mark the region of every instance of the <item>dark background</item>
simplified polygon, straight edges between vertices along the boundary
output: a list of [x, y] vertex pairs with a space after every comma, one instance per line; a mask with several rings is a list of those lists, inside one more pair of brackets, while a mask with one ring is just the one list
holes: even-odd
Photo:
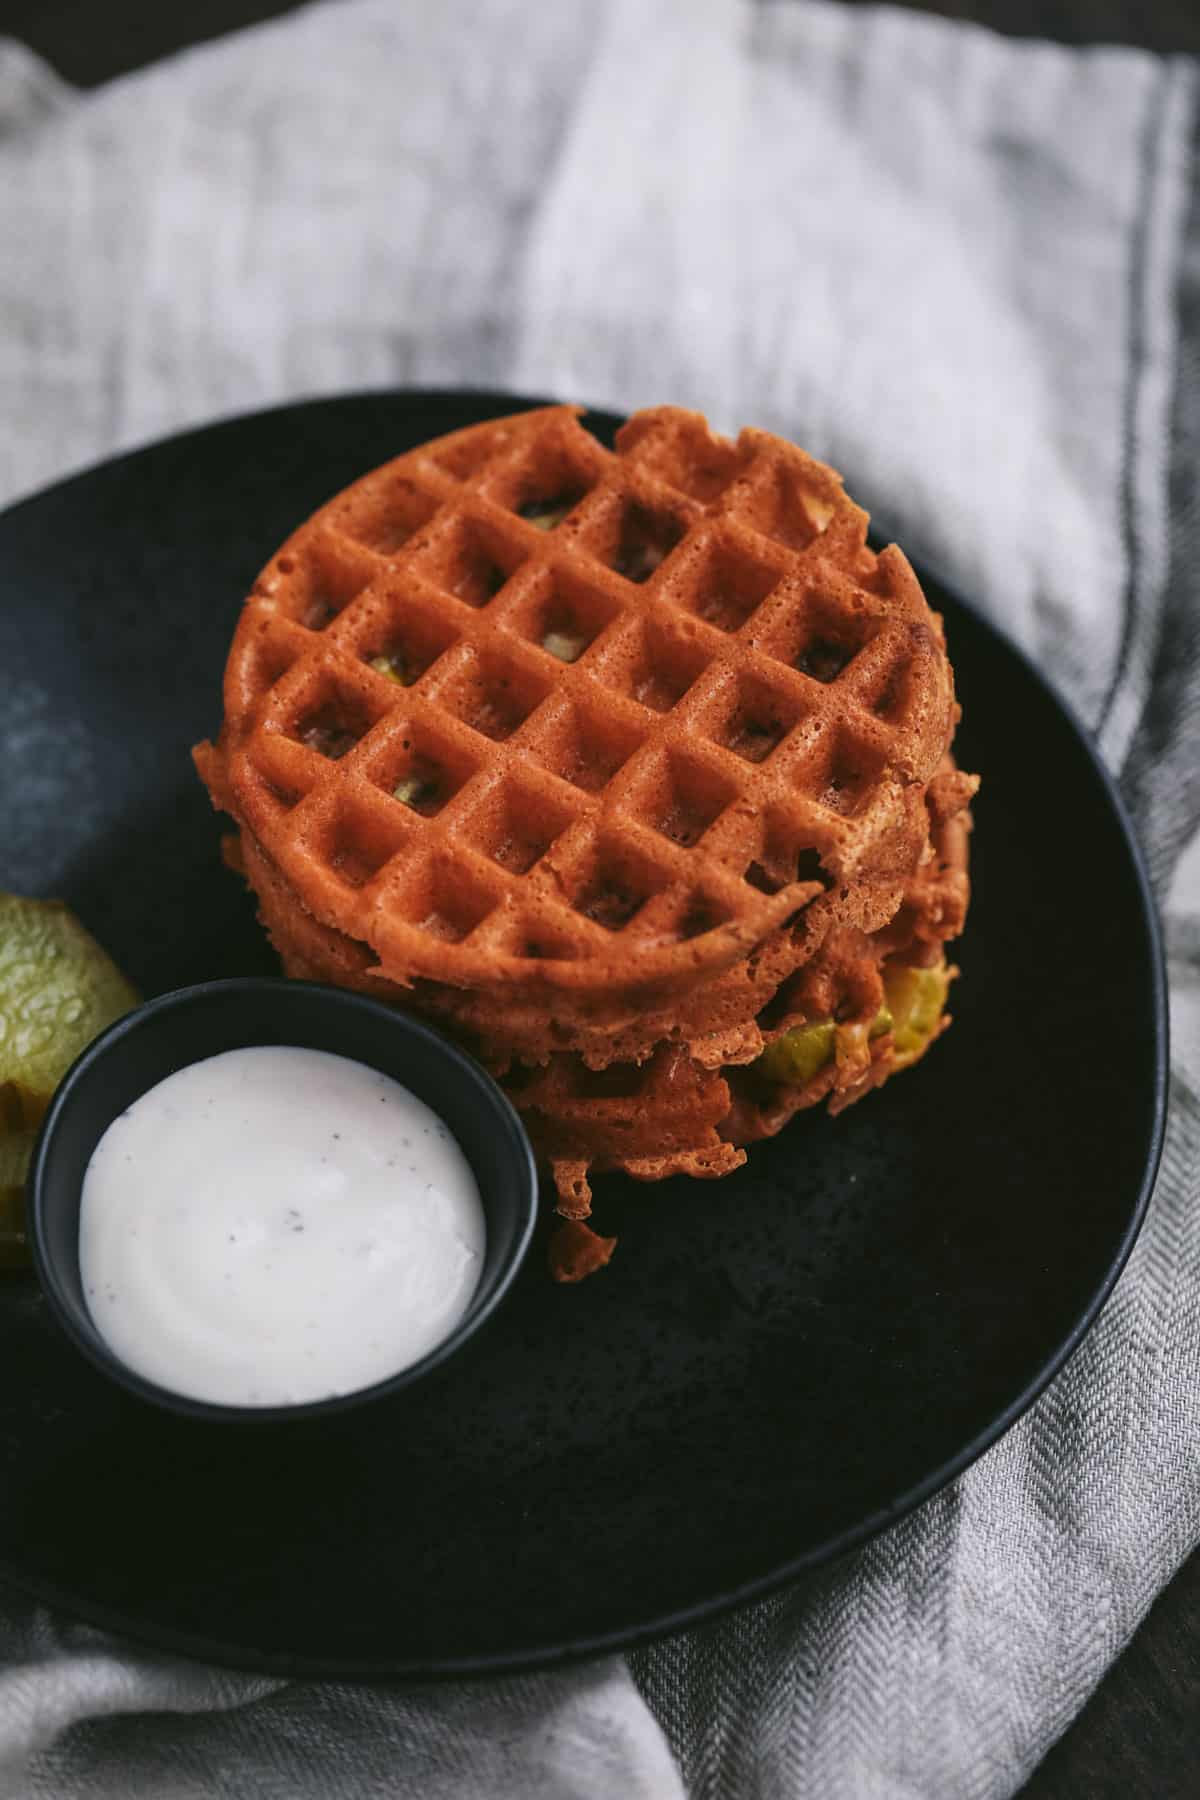
[[[25, 41], [48, 59], [66, 80], [89, 87], [164, 55], [185, 44], [202, 41], [292, 10], [290, 6], [265, 0], [105, 0], [0, 0], [0, 30]], [[1200, 0], [934, 0], [922, 10], [983, 24], [1012, 35], [1051, 37], [1067, 43], [1123, 43], [1160, 51], [1200, 54]], [[408, 0], [408, 4], [434, 4], [437, 0]], [[768, 5], [789, 0], [759, 0]]]
[[[1142, 1628], [1073, 1727], [1054, 1748], [1023, 1793], [1022, 1800], [1177, 1800], [1194, 1800], [1200, 1793], [1200, 1565], [1194, 1557], [1156, 1604]], [[78, 0], [0, 0], [0, 31], [19, 38], [46, 57], [67, 81], [91, 87], [177, 49], [292, 10], [265, 0], [110, 0], [82, 5]], [[1164, 52], [1200, 54], [1200, 0], [942, 0], [923, 9], [979, 23], [1009, 34], [1047, 37], [1074, 44], [1119, 42]]]

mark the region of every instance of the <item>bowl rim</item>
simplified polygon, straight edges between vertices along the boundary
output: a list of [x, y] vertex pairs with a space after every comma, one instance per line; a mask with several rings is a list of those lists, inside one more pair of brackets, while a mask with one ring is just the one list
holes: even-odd
[[[332, 984], [267, 976], [246, 976], [197, 983], [161, 994], [123, 1014], [85, 1047], [60, 1081], [39, 1129], [26, 1182], [27, 1220], [34, 1270], [57, 1323], [94, 1367], [135, 1395], [177, 1415], [213, 1421], [261, 1423], [308, 1420], [338, 1414], [409, 1389], [447, 1363], [473, 1340], [505, 1301], [528, 1254], [539, 1212], [539, 1183], [533, 1148], [522, 1120], [506, 1094], [481, 1065], [450, 1038], [417, 1017], [368, 996]], [[257, 996], [269, 1004], [276, 995], [300, 993], [318, 997], [318, 1005], [339, 1006], [415, 1038], [446, 1060], [456, 1073], [495, 1114], [513, 1154], [523, 1211], [515, 1241], [488, 1297], [476, 1306], [474, 1299], [453, 1331], [416, 1362], [368, 1386], [310, 1401], [262, 1406], [228, 1404], [183, 1394], [141, 1375], [110, 1349], [96, 1326], [91, 1334], [80, 1327], [75, 1300], [66, 1293], [58, 1261], [49, 1244], [46, 1217], [47, 1168], [55, 1133], [79, 1090], [110, 1051], [126, 1037], [185, 1005], [236, 995]]]

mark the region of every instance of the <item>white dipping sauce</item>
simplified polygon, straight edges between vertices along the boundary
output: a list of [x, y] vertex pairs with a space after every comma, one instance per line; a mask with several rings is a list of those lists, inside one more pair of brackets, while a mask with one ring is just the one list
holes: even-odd
[[438, 1116], [401, 1084], [354, 1060], [310, 1049], [267, 1046], [230, 1051], [184, 1068], [154, 1086], [109, 1126], [92, 1156], [82, 1188], [79, 1265], [88, 1306], [99, 1332], [122, 1362], [163, 1387], [194, 1398], [245, 1407], [310, 1401], [367, 1387], [413, 1364], [451, 1333], [467, 1309], [484, 1264], [485, 1219], [477, 1183], [463, 1151]]

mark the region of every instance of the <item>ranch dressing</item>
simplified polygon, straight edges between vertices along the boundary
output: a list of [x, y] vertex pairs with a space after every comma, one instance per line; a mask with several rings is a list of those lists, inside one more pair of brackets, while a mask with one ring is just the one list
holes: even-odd
[[85, 1172], [80, 1215], [80, 1269], [89, 1311], [109, 1347], [128, 1366], [165, 1388], [205, 1401], [252, 1407], [311, 1401], [369, 1386], [413, 1364], [450, 1334], [466, 1311], [482, 1270], [486, 1226], [478, 1186], [465, 1155], [438, 1115], [398, 1082], [359, 1062], [309, 1048], [266, 1046], [229, 1051], [181, 1069], [147, 1091], [107, 1128]]

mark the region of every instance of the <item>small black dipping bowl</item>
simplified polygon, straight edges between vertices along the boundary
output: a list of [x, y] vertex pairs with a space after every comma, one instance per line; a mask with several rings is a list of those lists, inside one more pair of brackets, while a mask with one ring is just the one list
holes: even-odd
[[[37, 1276], [53, 1310], [68, 1334], [95, 1365], [135, 1394], [181, 1414], [202, 1419], [291, 1420], [342, 1411], [411, 1386], [453, 1357], [483, 1326], [507, 1293], [528, 1248], [536, 1220], [538, 1184], [529, 1140], [507, 1097], [474, 1061], [431, 1028], [382, 1004], [330, 986], [269, 979], [241, 979], [207, 983], [163, 995], [118, 1020], [80, 1055], [56, 1091], [36, 1144], [27, 1186], [30, 1233]], [[79, 1266], [79, 1219], [83, 1179], [93, 1151], [112, 1120], [158, 1082], [184, 1067], [230, 1049], [281, 1044], [326, 1051], [359, 1061], [400, 1081], [440, 1116], [463, 1148], [479, 1186], [488, 1230], [483, 1270], [467, 1311], [452, 1334], [416, 1363], [369, 1387], [311, 1402], [270, 1407], [224, 1405], [178, 1394], [136, 1373], [111, 1351], [91, 1319], [83, 1294]]]

